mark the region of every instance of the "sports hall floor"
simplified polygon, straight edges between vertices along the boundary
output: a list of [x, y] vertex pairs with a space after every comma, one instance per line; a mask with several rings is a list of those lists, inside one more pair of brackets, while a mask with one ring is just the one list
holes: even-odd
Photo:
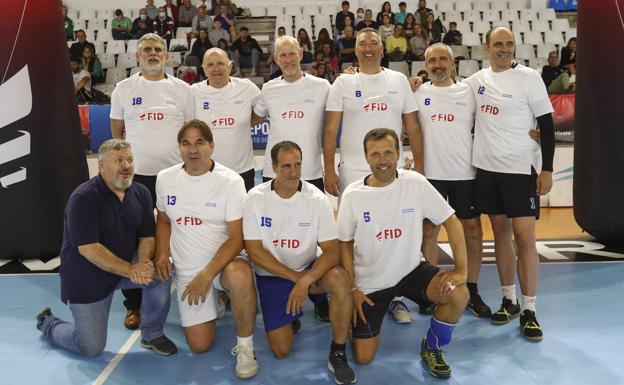
[[[383, 323], [381, 347], [374, 362], [367, 366], [353, 365], [358, 377], [358, 384], [390, 385], [443, 383], [469, 385], [493, 384], [594, 385], [624, 385], [624, 329], [624, 247], [603, 245], [582, 233], [574, 223], [570, 209], [545, 209], [537, 229], [538, 247], [541, 263], [538, 293], [538, 318], [546, 335], [541, 343], [531, 343], [520, 337], [517, 319], [504, 326], [493, 326], [489, 322], [466, 313], [455, 330], [453, 342], [446, 350], [447, 359], [453, 365], [453, 376], [448, 380], [433, 379], [424, 369], [419, 358], [419, 344], [429, 324], [429, 317], [418, 315], [416, 305], [408, 301], [414, 319], [410, 325], [397, 325], [389, 315]], [[312, 305], [308, 304], [304, 313], [302, 334], [296, 337], [291, 355], [282, 361], [273, 358], [268, 348], [260, 314], [254, 331], [256, 352], [261, 369], [254, 379], [238, 380], [234, 374], [235, 358], [228, 353], [235, 342], [235, 334], [230, 312], [218, 324], [218, 336], [211, 351], [198, 355], [192, 354], [185, 343], [176, 304], [172, 304], [164, 332], [178, 344], [179, 353], [169, 357], [161, 357], [139, 347], [139, 333], [126, 330], [122, 324], [124, 310], [120, 292], [115, 295], [109, 319], [108, 340], [105, 352], [97, 358], [83, 358], [48, 345], [34, 327], [34, 314], [45, 305], [50, 305], [54, 313], [67, 320], [71, 319], [69, 310], [59, 301], [58, 261], [43, 262], [39, 261], [0, 261], [0, 377], [0, 384], [56, 385], [109, 384], [277, 384], [281, 385], [310, 384], [334, 384], [326, 366], [330, 340], [330, 326], [314, 319]], [[484, 263], [479, 285], [483, 297], [492, 308], [497, 308], [501, 297], [495, 265], [490, 230], [484, 220]], [[439, 262], [450, 263], [450, 257], [443, 255]], [[441, 243], [443, 253], [449, 246]]]

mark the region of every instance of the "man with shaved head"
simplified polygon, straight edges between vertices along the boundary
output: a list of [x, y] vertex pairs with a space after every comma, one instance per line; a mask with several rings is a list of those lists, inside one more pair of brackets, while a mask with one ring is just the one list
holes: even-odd
[[[490, 317], [493, 324], [505, 324], [519, 315], [522, 336], [533, 341], [540, 341], [544, 336], [535, 315], [536, 289], [539, 265], [535, 236], [535, 221], [539, 214], [539, 196], [548, 193], [552, 186], [552, 173], [555, 144], [552, 115], [553, 109], [544, 84], [538, 72], [513, 61], [515, 48], [514, 35], [508, 28], [496, 27], [487, 33], [484, 47], [490, 57], [491, 67], [483, 69], [464, 81], [470, 85], [476, 100], [476, 121], [472, 163], [476, 168], [476, 207], [483, 213], [489, 215], [494, 234], [496, 258], [503, 295], [501, 308]], [[541, 172], [537, 173], [537, 144], [525, 134], [537, 123], [540, 129], [542, 163]], [[517, 304], [515, 284], [516, 261], [522, 296], [522, 305]], [[518, 249], [517, 255], [513, 243], [514, 238]]]
[[251, 134], [250, 130], [252, 111], [258, 102], [260, 91], [257, 86], [248, 79], [230, 77], [233, 65], [226, 52], [219, 48], [210, 48], [203, 56], [203, 68], [207, 77], [206, 81], [195, 83], [191, 88], [194, 103], [195, 117], [205, 122], [213, 132], [215, 144], [213, 159], [238, 173], [244, 179], [246, 191], [249, 191], [254, 185], [255, 169]]

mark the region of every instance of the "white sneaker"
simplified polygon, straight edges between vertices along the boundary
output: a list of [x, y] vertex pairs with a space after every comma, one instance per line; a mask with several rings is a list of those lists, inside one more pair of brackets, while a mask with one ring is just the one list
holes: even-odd
[[412, 321], [411, 313], [405, 304], [401, 301], [392, 301], [391, 306], [390, 304], [389, 310], [393, 315], [396, 322], [400, 324], [411, 323]]
[[250, 73], [250, 77], [254, 77], [257, 76], [256, 69], [252, 69]]
[[243, 379], [252, 377], [256, 375], [258, 371], [259, 367], [258, 362], [257, 364], [255, 353], [253, 349], [245, 346], [236, 346], [231, 350], [231, 354], [236, 356], [237, 361], [236, 366], [236, 374], [238, 378]]
[[240, 70], [238, 68], [235, 73], [230, 76], [235, 77], [242, 77], [242, 74]]
[[227, 299], [228, 301], [227, 293], [219, 290], [218, 294], [217, 319], [223, 319], [225, 315], [226, 309]]

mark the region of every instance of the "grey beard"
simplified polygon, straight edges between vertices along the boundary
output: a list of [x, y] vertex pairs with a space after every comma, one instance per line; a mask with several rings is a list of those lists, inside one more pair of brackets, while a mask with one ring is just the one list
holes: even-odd
[[142, 70], [147, 72], [152, 75], [155, 75], [162, 71], [163, 67], [161, 63], [154, 65], [150, 65], [146, 63], [148, 62], [142, 62], [141, 64], [141, 68]]

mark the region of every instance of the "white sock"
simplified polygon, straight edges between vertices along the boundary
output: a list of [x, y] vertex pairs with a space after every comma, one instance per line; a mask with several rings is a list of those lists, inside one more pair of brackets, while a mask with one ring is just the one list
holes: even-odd
[[535, 312], [536, 310], [536, 296], [528, 296], [522, 295], [522, 300], [521, 311], [528, 310]]
[[247, 337], [243, 337], [237, 336], [237, 346], [244, 346], [253, 349], [253, 334]]
[[516, 304], [517, 300], [516, 295], [516, 286], [515, 284], [513, 285], [505, 286], [501, 286], [501, 289], [504, 297], [510, 300], [511, 300], [512, 304]]

